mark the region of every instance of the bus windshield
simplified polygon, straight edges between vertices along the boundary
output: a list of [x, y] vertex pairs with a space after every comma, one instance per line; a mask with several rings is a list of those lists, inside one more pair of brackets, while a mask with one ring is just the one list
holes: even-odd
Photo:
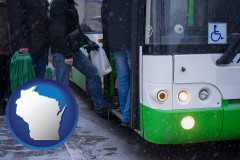
[[145, 44], [157, 45], [161, 45], [194, 44], [208, 44], [208, 23], [227, 23], [227, 34], [228, 38], [237, 33], [240, 33], [240, 28], [239, 24], [240, 18], [239, 10], [240, 2], [239, 0], [195, 0], [146, 0], [146, 5], [145, 40]]
[[79, 21], [80, 25], [81, 28], [84, 33], [102, 33], [101, 13], [102, 0], [75, 0], [75, 1], [77, 4], [76, 8], [77, 8], [78, 13], [79, 17]]

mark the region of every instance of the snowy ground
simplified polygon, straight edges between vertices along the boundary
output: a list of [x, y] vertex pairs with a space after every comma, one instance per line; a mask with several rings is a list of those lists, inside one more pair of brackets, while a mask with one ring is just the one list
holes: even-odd
[[189, 159], [191, 160], [214, 159], [218, 160], [221, 159], [225, 160], [240, 159], [240, 141], [212, 142], [195, 144], [175, 145], [157, 145], [149, 143], [144, 140], [135, 132], [127, 128], [122, 128], [118, 119], [114, 118], [109, 121], [106, 120], [97, 116], [91, 106], [91, 103], [87, 102], [85, 97], [79, 95], [75, 90], [75, 94], [79, 107], [79, 118], [78, 125], [74, 134], [65, 144], [55, 149], [47, 151], [39, 151], [28, 149], [16, 141], [9, 132], [6, 123], [5, 116], [0, 117], [0, 160], [27, 160], [25, 159], [34, 160], [53, 160], [57, 159], [66, 160], [121, 160], [143, 160], [150, 159], [148, 160], [170, 159], [185, 160]]

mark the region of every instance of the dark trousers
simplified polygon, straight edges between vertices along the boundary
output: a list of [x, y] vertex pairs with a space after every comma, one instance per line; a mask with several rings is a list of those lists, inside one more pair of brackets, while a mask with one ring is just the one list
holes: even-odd
[[6, 107], [6, 103], [5, 98], [8, 98], [9, 97], [11, 93], [10, 86], [10, 58], [11, 60], [10, 56], [5, 56], [1, 55], [0, 58], [0, 107], [4, 107], [4, 108]]
[[[93, 101], [96, 110], [99, 110], [105, 106], [106, 101], [101, 89], [101, 80], [98, 74], [98, 70], [82, 51], [80, 49], [79, 53], [74, 53], [73, 56], [73, 66], [79, 71], [83, 74], [85, 75], [87, 82], [87, 87]], [[60, 53], [53, 53], [54, 62], [55, 64], [56, 80], [64, 85], [68, 86], [71, 66], [66, 64], [64, 61], [65, 60], [64, 56]]]

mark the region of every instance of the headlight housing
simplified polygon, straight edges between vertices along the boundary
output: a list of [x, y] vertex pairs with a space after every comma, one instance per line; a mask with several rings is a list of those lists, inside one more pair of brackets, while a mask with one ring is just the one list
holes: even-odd
[[189, 91], [187, 90], [180, 90], [178, 93], [177, 97], [180, 102], [185, 103], [189, 102], [191, 98], [191, 95]]
[[207, 89], [202, 89], [199, 93], [199, 98], [203, 101], [208, 99], [209, 95], [209, 93]]
[[163, 102], [167, 100], [168, 96], [168, 95], [167, 91], [163, 90], [160, 90], [157, 94], [157, 99], [159, 102]]

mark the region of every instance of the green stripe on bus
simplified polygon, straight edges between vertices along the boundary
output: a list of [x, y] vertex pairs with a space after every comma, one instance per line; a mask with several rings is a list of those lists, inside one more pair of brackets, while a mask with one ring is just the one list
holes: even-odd
[[[183, 110], [162, 110], [150, 108], [142, 104], [140, 106], [140, 114], [141, 134], [144, 138], [150, 142], [161, 144], [167, 144], [190, 143], [196, 142], [215, 141], [231, 139], [240, 139], [240, 127], [239, 123], [240, 119], [240, 100], [230, 100], [222, 102], [222, 107], [218, 108], [189, 109]], [[193, 128], [188, 130], [183, 129], [181, 125], [182, 119], [187, 116], [190, 116], [194, 118], [195, 124]]]
[[191, 27], [194, 25], [194, 0], [189, 0], [188, 8], [189, 6], [188, 11], [188, 26]]
[[224, 118], [222, 134], [222, 139], [238, 139], [240, 135], [240, 100], [238, 99], [234, 100], [224, 100], [222, 103], [222, 104], [224, 111]]
[[[214, 140], [219, 139], [221, 135], [223, 116], [223, 108], [196, 109], [180, 110], [159, 110], [150, 108], [146, 106], [143, 106], [143, 119], [144, 139], [150, 142], [160, 144], [179, 144], [184, 143], [201, 142]], [[195, 126], [191, 129], [187, 130], [182, 128], [181, 123], [182, 119], [187, 116], [190, 116], [194, 118], [195, 122]]]

